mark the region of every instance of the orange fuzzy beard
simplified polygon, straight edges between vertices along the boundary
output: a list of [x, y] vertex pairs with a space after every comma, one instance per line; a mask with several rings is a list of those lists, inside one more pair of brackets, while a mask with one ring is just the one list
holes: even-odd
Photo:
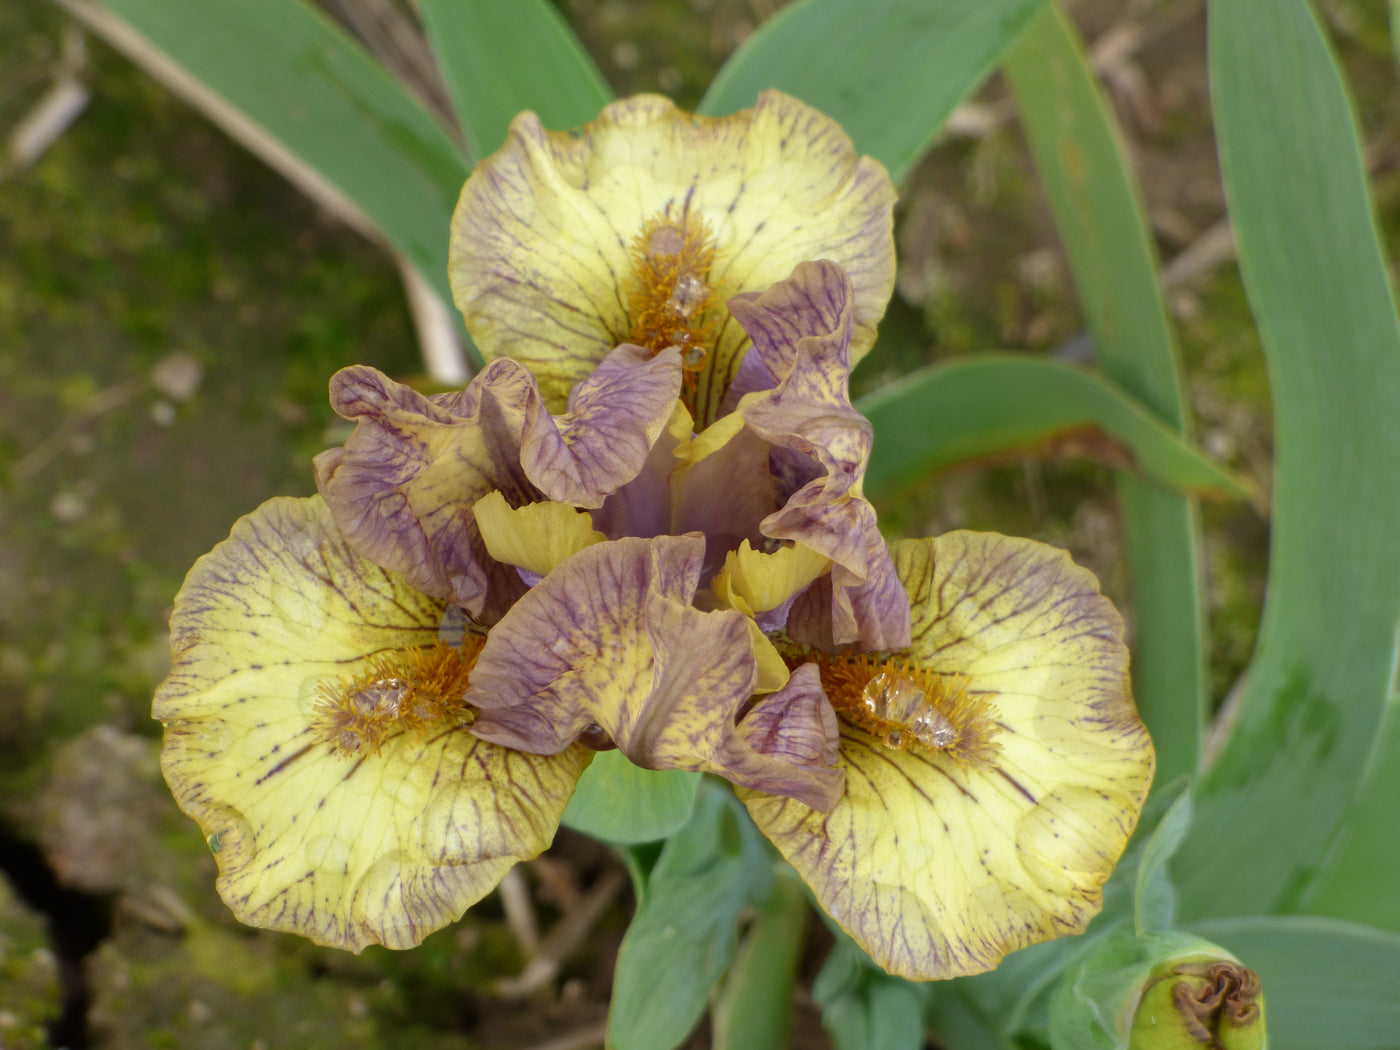
[[714, 242], [705, 221], [687, 212], [679, 218], [672, 218], [668, 211], [648, 220], [632, 243], [633, 268], [627, 288], [628, 310], [632, 325], [629, 340], [655, 353], [672, 346], [680, 348], [685, 389], [692, 397], [709, 355], [707, 341], [712, 335], [712, 324], [708, 317], [716, 305], [715, 291], [708, 281], [715, 254]]

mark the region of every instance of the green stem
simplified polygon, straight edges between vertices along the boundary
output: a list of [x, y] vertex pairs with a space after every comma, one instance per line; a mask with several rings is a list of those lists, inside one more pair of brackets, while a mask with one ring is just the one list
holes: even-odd
[[797, 963], [804, 938], [808, 914], [807, 898], [802, 884], [791, 871], [777, 873], [769, 899], [748, 932], [723, 983], [713, 1010], [714, 1050], [781, 1050], [788, 1045]]

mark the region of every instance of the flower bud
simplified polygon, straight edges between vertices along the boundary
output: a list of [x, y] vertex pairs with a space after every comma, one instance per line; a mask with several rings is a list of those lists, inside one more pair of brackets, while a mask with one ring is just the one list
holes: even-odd
[[1261, 983], [1257, 975], [1226, 950], [1195, 936], [1178, 932], [1135, 935], [1128, 929], [1107, 935], [1087, 957], [1064, 975], [1052, 999], [1050, 1022], [1051, 1041], [1056, 1050], [1085, 1047], [1119, 1050], [1267, 1050], [1267, 1041]]
[[1261, 984], [1258, 975], [1245, 967], [1223, 950], [1214, 949], [1214, 954], [1201, 953], [1188, 960], [1163, 963], [1153, 968], [1133, 1018], [1129, 1044], [1130, 1050], [1176, 1050], [1180, 1048], [1210, 1047], [1222, 1050], [1262, 1050], [1267, 1044]]

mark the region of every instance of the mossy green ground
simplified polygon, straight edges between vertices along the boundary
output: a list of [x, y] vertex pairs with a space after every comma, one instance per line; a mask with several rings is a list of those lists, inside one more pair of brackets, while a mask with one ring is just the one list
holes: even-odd
[[[149, 719], [150, 694], [168, 666], [165, 620], [186, 569], [244, 514], [272, 495], [311, 493], [310, 456], [335, 441], [325, 382], [338, 367], [362, 361], [403, 377], [421, 368], [395, 269], [374, 247], [337, 224], [107, 48], [89, 41], [92, 104], [33, 168], [0, 181], [0, 820], [20, 838], [45, 844], [55, 865], [113, 906], [112, 933], [89, 960], [91, 1045], [192, 1047], [465, 1046], [511, 1011], [483, 992], [523, 961], [493, 901], [411, 954], [370, 951], [357, 958], [237, 926], [213, 894], [214, 864], [193, 824], [176, 812], [153, 767], [160, 728]], [[854, 378], [858, 393], [931, 359], [998, 346], [1053, 350], [1080, 330], [1077, 306], [1017, 130], [1008, 122], [977, 139], [947, 145], [902, 188], [900, 288], [876, 351]], [[881, 510], [891, 533], [928, 534], [954, 527], [990, 528], [1067, 545], [1128, 606], [1109, 469], [1089, 462], [1025, 462], [940, 476]], [[1174, 299], [1200, 439], [1231, 466], [1268, 483], [1268, 381], [1238, 276], [1228, 264]], [[662, 90], [692, 104], [720, 61], [769, 6], [757, 3], [606, 3], [572, 0], [562, 5], [619, 92]], [[1220, 701], [1249, 657], [1262, 596], [1268, 527], [1253, 507], [1205, 507], [1214, 697]], [[42, 1022], [58, 1008], [58, 985], [40, 921], [0, 882], [0, 1046], [43, 1046]], [[1327, 6], [1357, 82], [1368, 134], [1384, 144], [1377, 189], [1387, 229], [1398, 224], [1393, 75], [1384, 26], [1359, 3]], [[65, 22], [55, 7], [0, 6], [0, 132], [12, 127], [41, 93]], [[1151, 143], [1213, 175], [1209, 130], [1193, 60], [1178, 60], [1196, 80]], [[607, 974], [589, 974], [606, 951], [596, 946], [569, 964], [586, 979], [592, 1008], [606, 999]], [[1198, 201], [1188, 223], [1201, 228], [1215, 217]], [[502, 1020], [493, 1031], [530, 1030]]]

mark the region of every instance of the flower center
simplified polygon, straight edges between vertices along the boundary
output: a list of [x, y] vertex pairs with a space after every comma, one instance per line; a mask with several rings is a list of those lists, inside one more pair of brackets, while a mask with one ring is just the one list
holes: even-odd
[[802, 658], [818, 661], [822, 686], [840, 718], [872, 735], [890, 750], [946, 754], [963, 766], [985, 764], [1000, 750], [998, 711], [984, 695], [969, 691], [970, 680], [965, 675], [947, 675], [913, 666], [908, 660], [892, 657], [881, 660], [861, 653], [836, 656], [810, 652]]
[[406, 731], [419, 739], [469, 723], [476, 715], [462, 701], [471, 672], [486, 638], [468, 633], [463, 637], [461, 650], [440, 640], [432, 646], [376, 654], [358, 674], [320, 683], [312, 726], [322, 742], [344, 757], [377, 754], [388, 737]]
[[705, 221], [687, 210], [677, 218], [668, 209], [646, 221], [632, 243], [633, 268], [627, 286], [628, 312], [632, 325], [629, 340], [650, 350], [653, 355], [673, 345], [680, 349], [683, 371], [683, 398], [693, 413], [698, 381], [709, 357], [713, 323], [708, 316], [716, 305], [716, 294], [708, 279], [715, 255], [714, 241]]

